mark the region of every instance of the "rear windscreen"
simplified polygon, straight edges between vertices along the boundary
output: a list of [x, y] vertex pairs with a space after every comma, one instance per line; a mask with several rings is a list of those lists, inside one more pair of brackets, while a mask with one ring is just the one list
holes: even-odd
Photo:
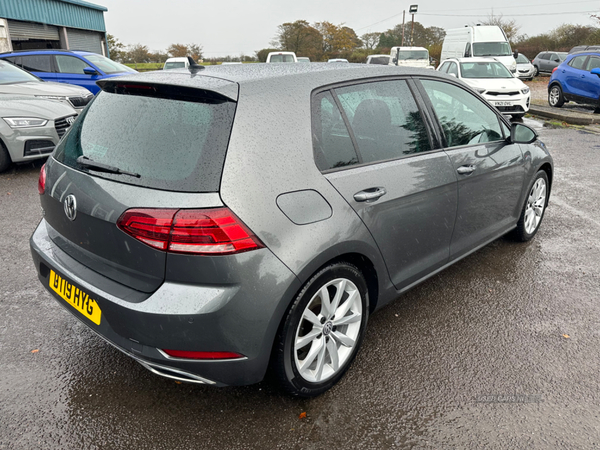
[[[235, 103], [224, 99], [208, 98], [204, 101], [197, 96], [194, 101], [186, 101], [135, 95], [124, 95], [115, 93], [101, 92], [81, 115], [55, 150], [54, 158], [71, 167], [90, 174], [124, 183], [171, 191], [200, 192], [218, 192], [221, 174], [235, 109]], [[95, 162], [132, 173], [138, 176], [103, 172], [77, 162], [79, 156], [84, 156]]]

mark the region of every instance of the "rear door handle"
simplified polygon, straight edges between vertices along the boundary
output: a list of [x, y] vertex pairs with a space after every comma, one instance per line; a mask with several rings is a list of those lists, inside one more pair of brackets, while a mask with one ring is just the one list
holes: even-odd
[[476, 167], [473, 165], [466, 165], [459, 167], [457, 170], [458, 173], [462, 175], [466, 175], [470, 174], [475, 171]]
[[360, 202], [372, 202], [378, 199], [387, 193], [386, 189], [383, 187], [375, 187], [356, 192], [353, 197], [355, 201]]

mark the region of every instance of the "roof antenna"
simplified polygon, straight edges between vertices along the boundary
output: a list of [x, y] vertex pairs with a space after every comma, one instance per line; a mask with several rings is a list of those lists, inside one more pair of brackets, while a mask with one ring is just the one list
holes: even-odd
[[205, 69], [206, 68], [202, 65], [197, 64], [192, 57], [189, 56], [187, 57], [189, 65], [188, 68], [192, 75], [194, 75], [201, 70]]

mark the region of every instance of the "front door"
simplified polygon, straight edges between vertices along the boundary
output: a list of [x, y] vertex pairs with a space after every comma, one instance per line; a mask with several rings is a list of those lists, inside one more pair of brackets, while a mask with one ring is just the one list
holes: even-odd
[[435, 80], [421, 80], [422, 86], [440, 123], [446, 141], [445, 149], [450, 158], [458, 179], [458, 208], [450, 250], [450, 255], [452, 259], [463, 255], [514, 227], [520, 214], [520, 195], [522, 191], [525, 173], [523, 156], [519, 145], [507, 143], [508, 128], [489, 105], [459, 86]]
[[315, 111], [315, 147], [317, 162], [326, 177], [357, 213], [373, 236], [383, 256], [392, 281], [398, 289], [405, 288], [447, 262], [457, 203], [456, 177], [450, 160], [444, 152], [433, 144], [426, 124], [406, 80], [390, 80], [340, 87], [317, 94], [314, 99]]

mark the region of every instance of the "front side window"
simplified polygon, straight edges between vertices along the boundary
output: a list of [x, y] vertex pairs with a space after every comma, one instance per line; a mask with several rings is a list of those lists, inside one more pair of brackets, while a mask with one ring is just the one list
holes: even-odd
[[586, 65], [586, 71], [590, 71], [594, 69], [595, 68], [600, 68], [600, 57], [590, 56], [590, 57]]
[[578, 69], [583, 70], [587, 57], [587, 55], [582, 55], [584, 56], [579, 56], [572, 58], [568, 65], [576, 69]]
[[32, 72], [52, 72], [51, 55], [24, 55], [21, 62], [23, 69]]
[[84, 73], [83, 69], [90, 65], [78, 58], [72, 56], [60, 55], [56, 55], [56, 61], [58, 68], [59, 73], [79, 74], [83, 75]]
[[398, 158], [413, 154], [431, 150], [427, 128], [411, 92], [405, 80], [395, 80], [368, 83], [334, 89], [350, 124], [363, 162], [375, 162]]
[[448, 147], [455, 147], [487, 142], [503, 140], [503, 134], [498, 117], [484, 102], [469, 92], [453, 84], [430, 80], [422, 80], [421, 82], [428, 96], [445, 135]]

